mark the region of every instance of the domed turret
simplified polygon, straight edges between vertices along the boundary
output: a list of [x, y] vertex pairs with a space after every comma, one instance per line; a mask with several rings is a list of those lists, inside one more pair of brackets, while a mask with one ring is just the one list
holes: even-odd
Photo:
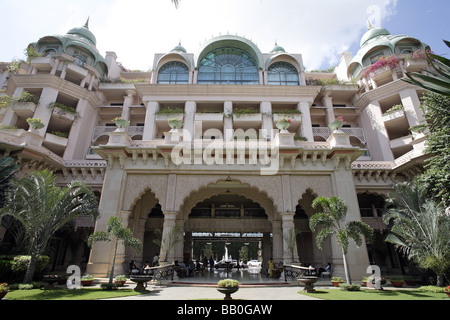
[[170, 51], [173, 52], [178, 52], [187, 53], [186, 49], [181, 45], [181, 41], [175, 48]]
[[361, 40], [360, 45], [362, 47], [366, 45], [372, 40], [379, 38], [383, 36], [387, 36], [391, 35], [389, 31], [386, 29], [381, 27], [375, 28], [370, 25], [368, 30], [363, 36]]
[[275, 45], [271, 52], [269, 53], [281, 53], [279, 52], [285, 53], [285, 49], [277, 44], [276, 42]]
[[74, 28], [68, 31], [67, 34], [77, 36], [87, 40], [95, 46], [96, 46], [96, 38], [92, 32], [90, 31], [88, 26], [89, 22], [89, 17], [86, 23], [83, 27], [79, 28]]

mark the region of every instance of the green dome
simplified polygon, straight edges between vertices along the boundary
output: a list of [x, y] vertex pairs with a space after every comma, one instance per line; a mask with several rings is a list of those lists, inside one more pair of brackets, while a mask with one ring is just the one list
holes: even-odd
[[182, 46], [181, 47], [181, 43], [178, 44], [180, 45], [177, 45], [173, 50], [172, 48], [171, 52], [178, 52], [187, 53], [186, 49]]
[[85, 39], [92, 43], [95, 47], [96, 43], [96, 38], [92, 32], [90, 31], [88, 27], [89, 19], [88, 20], [84, 26], [79, 28], [74, 28], [68, 31], [67, 34], [72, 35], [74, 35]]
[[276, 43], [275, 44], [275, 45], [271, 52], [271, 53], [286, 52], [284, 48], [280, 46]]
[[388, 36], [391, 35], [389, 31], [386, 29], [381, 27], [379, 28], [374, 28], [372, 27], [364, 34], [361, 40], [360, 46], [362, 47], [366, 45], [370, 41], [377, 38], [384, 36]]

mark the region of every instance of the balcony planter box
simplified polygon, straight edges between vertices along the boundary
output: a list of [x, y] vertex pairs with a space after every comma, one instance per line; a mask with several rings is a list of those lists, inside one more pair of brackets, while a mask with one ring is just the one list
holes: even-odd
[[421, 59], [419, 60], [407, 60], [405, 64], [405, 69], [406, 67], [407, 72], [417, 72], [427, 68], [428, 66], [428, 64], [426, 60]]
[[239, 115], [234, 114], [233, 117], [233, 121], [236, 122], [261, 122], [262, 120], [262, 115], [258, 113], [254, 113], [256, 114], [237, 114]]
[[214, 121], [223, 122], [224, 117], [223, 113], [196, 113], [195, 116], [195, 121]]
[[32, 117], [36, 109], [36, 104], [32, 102], [16, 102], [11, 105], [11, 107], [15, 114], [22, 117]]
[[396, 111], [388, 114], [384, 114], [383, 117], [383, 121], [386, 122], [397, 119], [404, 118], [405, 116], [404, 110], [398, 110]]
[[36, 57], [30, 60], [32, 61], [30, 62], [32, 66], [39, 70], [51, 70], [53, 67], [55, 63], [55, 60], [51, 57]]
[[66, 111], [56, 107], [53, 110], [52, 114], [55, 116], [60, 118], [66, 120], [71, 123], [72, 122], [76, 119], [77, 115], [77, 114]]
[[62, 147], [67, 147], [68, 142], [68, 138], [61, 137], [50, 133], [47, 133], [45, 136], [45, 141], [46, 143]]
[[369, 72], [369, 77], [376, 81], [387, 78], [392, 75], [392, 69], [389, 67], [385, 67], [378, 69], [370, 73]]
[[180, 113], [169, 113], [165, 114], [156, 114], [155, 117], [156, 121], [160, 122], [164, 122], [167, 123], [169, 119], [176, 118], [177, 118], [183, 121], [184, 117], [184, 114]]
[[80, 78], [82, 79], [86, 77], [88, 75], [88, 71], [85, 69], [81, 67], [71, 63], [67, 66], [67, 72], [73, 73], [74, 74]]
[[274, 123], [278, 122], [280, 119], [284, 119], [285, 118], [290, 119], [293, 123], [297, 122], [301, 122], [302, 116], [301, 114], [274, 114], [273, 117]]

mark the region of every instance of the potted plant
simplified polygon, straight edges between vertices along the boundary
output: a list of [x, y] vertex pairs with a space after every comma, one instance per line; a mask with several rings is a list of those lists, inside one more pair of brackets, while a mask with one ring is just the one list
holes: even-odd
[[338, 116], [333, 122], [328, 125], [329, 128], [333, 131], [341, 129], [345, 122], [343, 118], [343, 116]]
[[219, 280], [217, 287], [217, 290], [222, 293], [226, 295], [225, 296], [224, 300], [232, 300], [231, 295], [239, 290], [239, 283], [237, 280], [229, 279]]
[[406, 285], [411, 286], [416, 286], [417, 284], [417, 279], [411, 276], [409, 276], [404, 278], [404, 283], [405, 281]]
[[183, 121], [181, 119], [177, 118], [172, 118], [168, 120], [168, 123], [172, 130], [176, 130], [181, 129], [182, 125], [183, 125]]
[[128, 128], [130, 125], [130, 121], [126, 120], [119, 116], [120, 117], [117, 117], [112, 120], [118, 128], [122, 129], [124, 128]]
[[0, 300], [4, 298], [7, 293], [9, 292], [9, 288], [7, 283], [4, 283], [0, 284]]
[[94, 281], [94, 277], [91, 275], [87, 274], [85, 275], [81, 278], [81, 282], [83, 286], [88, 286], [92, 285], [93, 281]]
[[343, 277], [338, 277], [334, 276], [336, 277], [332, 277], [331, 281], [334, 287], [339, 287], [339, 283], [340, 284], [344, 282], [342, 278]]
[[367, 284], [369, 277], [365, 276], [367, 277], [363, 277], [362, 281], [364, 286], [368, 287], [367, 286]]
[[391, 283], [394, 287], [403, 287], [404, 281], [402, 278], [391, 278], [389, 279]]
[[26, 120], [28, 124], [29, 124], [31, 128], [36, 129], [40, 129], [44, 127], [45, 126], [43, 120], [39, 118], [29, 118]]
[[119, 275], [115, 277], [114, 282], [116, 284], [120, 286], [122, 286], [126, 283], [127, 279], [125, 275]]
[[282, 131], [280, 132], [284, 132], [283, 133], [287, 132], [287, 130], [291, 125], [292, 121], [290, 119], [286, 118], [281, 118], [283, 119], [278, 120], [276, 124], [276, 127]]

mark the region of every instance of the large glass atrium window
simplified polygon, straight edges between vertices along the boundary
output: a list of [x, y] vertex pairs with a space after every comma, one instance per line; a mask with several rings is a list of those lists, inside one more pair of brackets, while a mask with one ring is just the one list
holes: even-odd
[[159, 72], [158, 77], [158, 84], [188, 84], [189, 80], [189, 71], [188, 67], [184, 64], [180, 62], [169, 62], [162, 66]]
[[290, 64], [285, 62], [276, 62], [269, 67], [268, 74], [268, 85], [299, 85], [299, 77], [298, 72], [296, 68]]
[[226, 47], [213, 50], [204, 56], [200, 62], [198, 76], [198, 84], [259, 84], [259, 76], [257, 64], [255, 58], [244, 50], [231, 47]]

